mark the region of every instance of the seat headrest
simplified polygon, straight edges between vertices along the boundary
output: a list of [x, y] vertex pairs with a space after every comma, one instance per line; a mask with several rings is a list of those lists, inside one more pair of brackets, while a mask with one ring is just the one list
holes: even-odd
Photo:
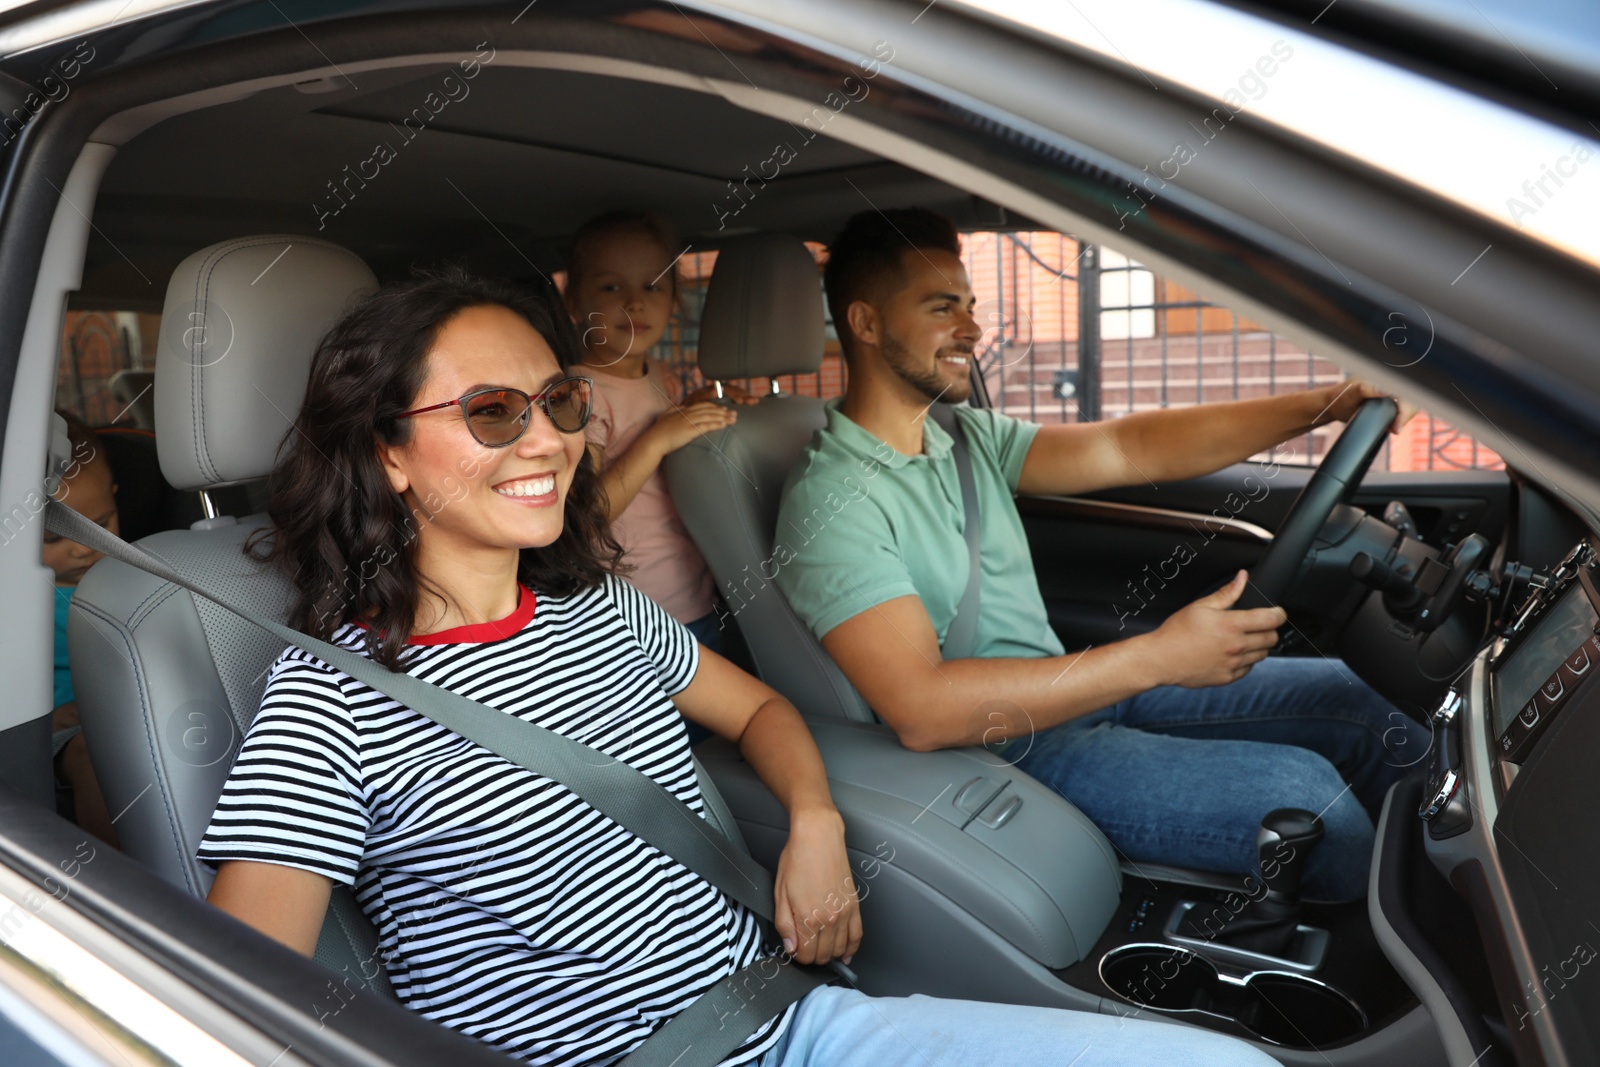
[[225, 241], [195, 252], [177, 267], [169, 283], [161, 322], [154, 394], [158, 453], [163, 476], [173, 487], [186, 490], [207, 489], [265, 477], [273, 467], [279, 446], [302, 405], [312, 358], [322, 336], [358, 295], [377, 288], [373, 272], [352, 252], [328, 242], [296, 235], [265, 235]]
[[824, 338], [823, 297], [815, 258], [798, 238], [781, 234], [763, 234], [739, 238], [720, 247], [704, 301], [697, 360], [704, 377], [715, 380], [813, 373], [821, 368]]

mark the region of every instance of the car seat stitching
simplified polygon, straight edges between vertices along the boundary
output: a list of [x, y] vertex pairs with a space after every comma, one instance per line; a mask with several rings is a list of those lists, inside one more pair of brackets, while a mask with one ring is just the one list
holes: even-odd
[[[204, 372], [203, 361], [197, 359], [194, 366], [196, 378], [193, 396], [199, 445], [198, 459], [202, 475], [210, 482], [220, 481], [220, 475], [209, 454], [209, 441], [203, 427], [205, 404], [204, 393], [210, 378]], [[200, 336], [209, 341], [209, 289], [213, 276], [228, 256], [247, 247], [258, 247], [266, 242], [262, 241], [248, 242], [229, 242], [209, 258], [200, 277], [203, 284], [203, 296], [201, 305], [202, 323], [205, 329]]]
[[175, 587], [172, 583], [163, 581], [162, 584], [157, 585], [134, 610], [129, 616], [129, 625], [135, 625], [147, 606], [155, 598]]
[[[134, 628], [142, 619], [142, 615], [148, 613], [146, 606], [151, 605], [151, 601], [158, 597], [164, 599], [179, 587], [173, 583], [167, 582], [163, 578], [129, 616], [129, 625]], [[143, 545], [144, 550], [155, 556], [170, 567], [174, 566], [172, 562], [153, 548], [147, 545]]]
[[[209, 289], [215, 275], [227, 257], [248, 248], [259, 247], [273, 242], [262, 240], [243, 240], [234, 242], [219, 250], [215, 259], [210, 265], [205, 277], [206, 300], [209, 301]], [[209, 482], [217, 482], [223, 478], [209, 451], [209, 435], [202, 431], [200, 438], [203, 451], [203, 471]], [[199, 378], [196, 394], [202, 419], [205, 411], [205, 392], [209, 386], [211, 376], [205, 374], [203, 368], [197, 367]], [[233, 327], [230, 315], [230, 347], [233, 341]]]
[[[339, 927], [339, 936], [344, 937], [344, 941], [350, 950], [350, 955], [359, 955], [355, 950], [357, 943], [355, 932], [344, 919], [344, 909], [340, 907], [330, 907], [328, 911], [333, 917], [334, 925]], [[366, 977], [364, 973], [362, 977]]]
[[[192, 377], [191, 406], [192, 432], [194, 436], [197, 466], [201, 475], [210, 483], [220, 480], [221, 474], [210, 456], [207, 437], [203, 427], [205, 404], [204, 393], [209, 379], [191, 348], [190, 352]], [[200, 335], [203, 339], [209, 326], [208, 313], [209, 289], [212, 277], [229, 255], [248, 249], [277, 244], [283, 237], [278, 234], [255, 239], [241, 239], [227, 244], [216, 250], [205, 260], [197, 271], [198, 301], [203, 329]], [[340, 246], [309, 238], [300, 238], [295, 243], [351, 255]]]
[[[191, 419], [197, 471], [204, 481], [215, 481], [214, 471], [210, 464], [203, 423], [204, 402], [203, 393], [206, 377], [203, 372], [202, 360], [192, 345], [186, 344], [191, 376]], [[226, 244], [208, 255], [197, 270], [194, 298], [200, 319], [200, 330], [197, 335], [201, 345], [205, 344], [210, 326], [208, 319], [209, 284], [211, 274], [228, 251]]]
[[132, 671], [135, 691], [138, 696], [146, 743], [150, 754], [153, 779], [152, 785], [160, 799], [186, 888], [197, 896], [201, 890], [192, 875], [190, 857], [186, 856], [176, 810], [167, 787], [167, 777], [152, 730], [157, 729], [147, 687], [148, 673], [143, 669], [137, 645], [132, 639], [132, 628], [123, 626], [114, 617], [89, 601], [74, 597], [73, 607], [105, 621], [124, 644]]
[[[351, 950], [351, 954], [358, 957], [358, 963], [364, 963], [369, 961], [359, 959], [360, 954], [358, 950], [364, 939], [359, 935], [359, 931], [348, 921], [343, 906], [330, 906], [329, 911], [347, 947]], [[382, 993], [387, 982], [380, 964], [372, 978], [366, 977], [364, 965], [361, 974], [356, 978], [369, 990]], [[381, 952], [376, 952], [372, 955], [379, 955], [381, 961]], [[344, 971], [348, 975], [348, 966]]]
[[196, 594], [172, 584], [170, 591], [172, 595], [185, 593], [197, 624], [206, 654], [213, 669], [212, 675], [221, 694], [222, 706], [235, 726], [239, 728], [241, 737], [246, 732], [259, 707], [249, 710], [247, 717], [242, 717], [239, 708], [235, 707], [234, 700], [220, 666], [220, 658], [215, 650], [211, 631], [206, 622], [205, 614], [201, 609], [202, 600]]
[[181, 588], [176, 585], [167, 582], [166, 588], [156, 590], [140, 607], [130, 618], [129, 625], [135, 628], [141, 624], [148, 615], [152, 614], [173, 595]]
[[803, 636], [799, 643], [802, 654], [816, 670], [833, 694], [835, 700], [849, 719], [857, 720], [853, 712], [860, 708], [871, 710], [865, 699], [836, 665], [805, 622], [792, 607], [783, 591], [774, 582], [781, 613]]

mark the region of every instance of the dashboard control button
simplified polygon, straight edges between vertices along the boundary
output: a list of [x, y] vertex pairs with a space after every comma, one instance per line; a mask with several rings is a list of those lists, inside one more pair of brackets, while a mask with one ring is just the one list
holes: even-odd
[[1591, 662], [1589, 654], [1585, 648], [1580, 646], [1564, 663], [1565, 670], [1573, 677], [1581, 676], [1589, 669]]
[[1558, 673], [1550, 677], [1541, 687], [1538, 694], [1539, 698], [1544, 702], [1544, 707], [1549, 708], [1554, 706], [1565, 694], [1565, 687]]
[[1587, 671], [1575, 671], [1569, 664], [1564, 664], [1557, 672], [1569, 692], [1582, 683]]
[[1530, 701], [1518, 717], [1520, 722], [1525, 726], [1531, 727], [1537, 723], [1539, 718], [1540, 712], [1537, 701]]

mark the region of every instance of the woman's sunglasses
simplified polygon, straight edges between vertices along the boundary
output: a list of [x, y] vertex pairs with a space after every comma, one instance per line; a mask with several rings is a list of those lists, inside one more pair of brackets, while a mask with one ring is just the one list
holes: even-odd
[[532, 406], [536, 404], [560, 432], [571, 434], [581, 432], [589, 421], [592, 405], [593, 380], [583, 377], [568, 377], [533, 396], [513, 388], [490, 388], [469, 393], [457, 399], [400, 413], [396, 418], [404, 418], [458, 405], [474, 438], [482, 445], [493, 448], [509, 446], [519, 440], [529, 426]]

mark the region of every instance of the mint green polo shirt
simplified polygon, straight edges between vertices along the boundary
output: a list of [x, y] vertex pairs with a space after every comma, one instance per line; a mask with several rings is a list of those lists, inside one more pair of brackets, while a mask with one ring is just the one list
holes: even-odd
[[[779, 510], [772, 558], [763, 570], [771, 573], [801, 619], [821, 638], [839, 624], [879, 604], [908, 595], [920, 596], [942, 645], [966, 584], [969, 568], [960, 485], [949, 434], [931, 418], [924, 420], [923, 455], [905, 456], [843, 415], [837, 398], [827, 403], [827, 425], [815, 435], [790, 475]], [[1023, 463], [1039, 426], [988, 410], [957, 407], [972, 458], [982, 520], [980, 609], [974, 655], [980, 657], [1037, 657], [1063, 655], [1063, 647], [1050, 627], [1014, 496]]]

